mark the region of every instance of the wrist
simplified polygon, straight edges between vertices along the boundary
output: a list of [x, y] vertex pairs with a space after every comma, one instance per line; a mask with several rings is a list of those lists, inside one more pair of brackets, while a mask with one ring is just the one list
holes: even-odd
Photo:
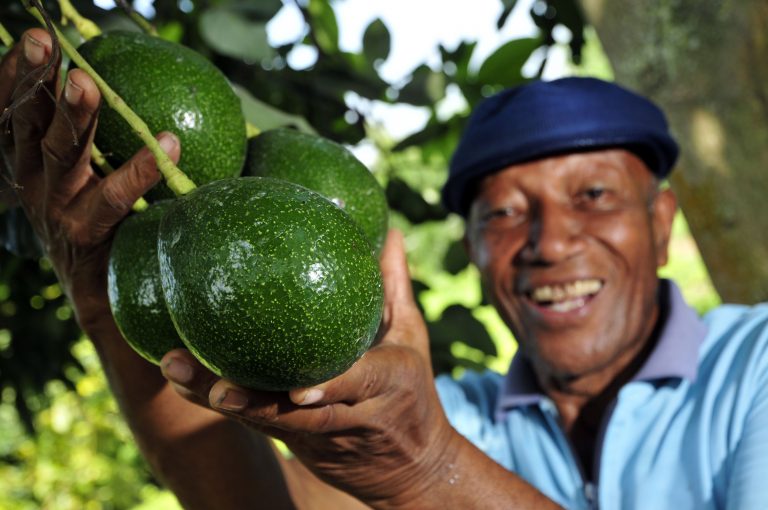
[[405, 470], [400, 477], [401, 483], [395, 485], [398, 489], [394, 496], [385, 500], [370, 503], [372, 507], [381, 510], [403, 510], [417, 508], [424, 510], [443, 510], [448, 507], [453, 499], [453, 492], [462, 477], [461, 470], [460, 457], [463, 446], [464, 440], [446, 421], [439, 433], [430, 441], [421, 456], [414, 458], [413, 468]]

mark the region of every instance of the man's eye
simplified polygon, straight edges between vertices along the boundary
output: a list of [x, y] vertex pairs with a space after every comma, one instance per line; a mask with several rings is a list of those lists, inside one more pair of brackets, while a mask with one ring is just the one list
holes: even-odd
[[605, 188], [597, 187], [593, 187], [584, 191], [584, 195], [587, 199], [592, 200], [596, 200], [602, 197], [606, 192]]
[[518, 208], [510, 207], [491, 210], [482, 216], [482, 223], [485, 228], [505, 228], [514, 226], [521, 221], [524, 216]]

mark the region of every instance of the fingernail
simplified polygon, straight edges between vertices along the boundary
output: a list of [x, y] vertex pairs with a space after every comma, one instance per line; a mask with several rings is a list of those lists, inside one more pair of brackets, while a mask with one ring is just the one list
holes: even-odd
[[45, 58], [45, 54], [46, 50], [44, 44], [29, 35], [26, 35], [24, 46], [24, 54], [27, 61], [31, 64], [35, 66], [41, 65]]
[[244, 409], [248, 402], [248, 397], [240, 391], [231, 388], [224, 391], [220, 398], [215, 402], [215, 406], [218, 408], [231, 411], [238, 411]]
[[67, 79], [64, 92], [65, 98], [70, 105], [75, 106], [79, 103], [81, 98], [83, 94], [83, 89], [74, 83], [71, 79]]
[[172, 381], [182, 385], [191, 382], [193, 378], [193, 372], [191, 367], [186, 363], [175, 359], [166, 363], [162, 368], [163, 374]]
[[306, 391], [302, 399], [297, 403], [300, 405], [310, 405], [315, 403], [321, 400], [325, 393], [321, 390], [316, 388], [311, 388]]
[[175, 136], [171, 134], [167, 133], [163, 133], [158, 140], [159, 144], [165, 153], [170, 153], [176, 147], [177, 141]]

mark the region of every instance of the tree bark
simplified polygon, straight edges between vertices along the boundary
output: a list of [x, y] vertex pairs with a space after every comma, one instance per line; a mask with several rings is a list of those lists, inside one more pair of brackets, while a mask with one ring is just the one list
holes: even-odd
[[617, 82], [646, 95], [656, 101], [667, 113], [674, 134], [681, 146], [681, 158], [671, 180], [715, 286], [724, 301], [747, 303], [768, 301], [768, 2], [764, 0], [581, 0], [581, 4], [598, 33], [615, 73]]

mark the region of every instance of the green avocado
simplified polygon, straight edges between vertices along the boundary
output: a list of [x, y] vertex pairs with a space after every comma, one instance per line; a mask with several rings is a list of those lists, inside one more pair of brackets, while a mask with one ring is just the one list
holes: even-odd
[[[181, 141], [181, 157], [178, 166], [198, 185], [215, 180], [240, 175], [245, 158], [246, 142], [245, 122], [240, 102], [226, 78], [215, 66], [201, 55], [186, 47], [141, 33], [114, 31], [91, 39], [78, 48], [85, 59], [147, 124], [154, 134], [167, 130], [176, 134]], [[125, 162], [144, 145], [115, 110], [105, 105], [100, 112], [95, 143], [115, 167]], [[164, 183], [160, 183], [146, 195], [150, 201], [174, 196]]]
[[147, 210], [129, 217], [121, 223], [113, 239], [108, 266], [108, 295], [113, 316], [121, 333], [131, 347], [144, 358], [157, 365], [168, 351], [184, 346], [174, 327], [167, 309], [162, 290], [157, 252], [159, 222], [173, 201], [165, 200], [151, 204]]
[[303, 186], [319, 193], [347, 212], [362, 228], [377, 254], [381, 251], [388, 227], [388, 208], [384, 191], [368, 169], [351, 153], [343, 146], [327, 139], [290, 129], [281, 128], [267, 131], [249, 140], [246, 162], [243, 174], [283, 179]]
[[169, 312], [184, 343], [197, 358], [216, 374], [253, 389], [279, 391], [318, 384], [345, 371], [370, 347], [380, 323], [383, 303], [382, 279], [378, 263], [362, 230], [347, 214], [316, 192], [283, 180], [258, 177], [242, 177], [211, 182], [174, 201], [159, 225], [158, 250], [162, 285]]

